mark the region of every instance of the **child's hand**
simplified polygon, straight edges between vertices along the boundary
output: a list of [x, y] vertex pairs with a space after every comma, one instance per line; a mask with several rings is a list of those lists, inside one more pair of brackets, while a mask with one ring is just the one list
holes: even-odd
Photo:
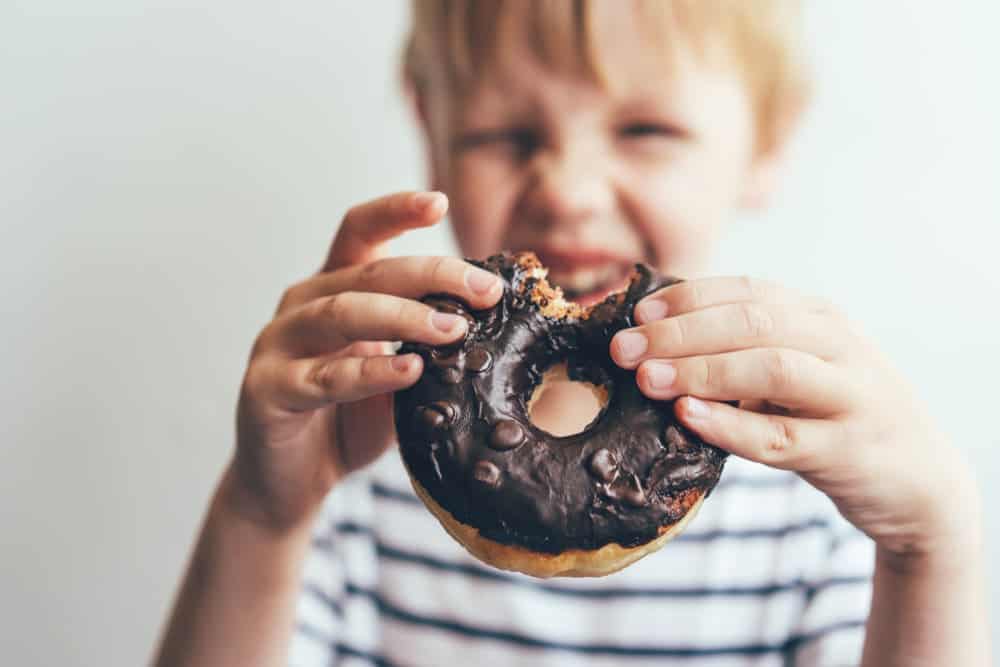
[[[646, 298], [634, 309], [638, 327], [617, 333], [610, 346], [613, 359], [624, 368], [637, 368], [637, 381], [644, 394], [657, 400], [684, 397], [675, 404], [680, 420], [707, 441], [740, 456], [775, 467], [793, 470], [832, 498], [846, 518], [870, 536], [890, 556], [947, 552], [968, 541], [977, 521], [964, 521], [961, 513], [977, 509], [975, 485], [964, 461], [932, 424], [927, 411], [878, 351], [854, 330], [848, 320], [828, 304], [767, 283], [737, 278], [712, 278], [674, 284]], [[740, 400], [739, 409], [720, 401]]]
[[274, 318], [257, 337], [244, 378], [237, 412], [237, 451], [224, 483], [239, 512], [278, 530], [298, 526], [316, 510], [334, 483], [346, 474], [371, 462], [393, 442], [392, 392], [415, 383], [423, 370], [419, 355], [393, 355], [389, 341], [403, 340], [443, 345], [464, 335], [467, 324], [462, 317], [438, 312], [415, 300], [430, 293], [450, 293], [478, 308], [493, 306], [502, 294], [500, 279], [457, 258], [439, 257], [379, 258], [382, 244], [408, 229], [427, 226], [443, 218], [448, 202], [441, 193], [401, 193], [365, 203], [347, 213], [320, 273], [287, 289]]

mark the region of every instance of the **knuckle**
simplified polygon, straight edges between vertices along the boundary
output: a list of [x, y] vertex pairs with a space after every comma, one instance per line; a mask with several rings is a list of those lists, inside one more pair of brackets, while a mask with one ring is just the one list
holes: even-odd
[[350, 302], [352, 298], [352, 292], [344, 292], [331, 295], [317, 301], [316, 312], [317, 317], [327, 320], [331, 324], [335, 326], [345, 318], [346, 312], [350, 307]]
[[766, 308], [754, 303], [743, 303], [738, 305], [739, 313], [742, 323], [746, 335], [753, 339], [760, 339], [767, 338], [774, 332], [775, 326], [775, 321], [773, 316]]
[[662, 338], [662, 345], [667, 349], [683, 347], [688, 338], [688, 326], [685, 319], [681, 317], [679, 318], [669, 318], [654, 324], [662, 328], [661, 334]]
[[764, 457], [771, 460], [788, 458], [798, 440], [795, 426], [792, 421], [785, 419], [769, 419], [770, 427], [764, 445]]
[[258, 359], [250, 363], [244, 376], [243, 384], [244, 392], [251, 396], [255, 396], [261, 393], [266, 380], [263, 364]]
[[770, 350], [767, 355], [765, 366], [768, 390], [773, 393], [778, 393], [794, 384], [797, 372], [797, 364], [790, 354], [782, 350]]
[[813, 297], [809, 299], [812, 312], [823, 314], [832, 313], [835, 309], [834, 303], [825, 297]]
[[693, 360], [694, 366], [693, 379], [695, 389], [702, 390], [713, 388], [718, 381], [718, 370], [713, 360], [707, 357], [701, 357]]
[[277, 312], [283, 312], [299, 304], [301, 298], [300, 293], [302, 289], [301, 283], [297, 283], [290, 286], [284, 290], [280, 298]]
[[257, 335], [252, 344], [249, 356], [251, 365], [257, 359], [270, 344], [270, 342], [274, 335], [275, 324], [273, 320], [269, 324], [264, 327]]
[[395, 307], [395, 321], [401, 323], [410, 323], [429, 324], [430, 311], [432, 310], [428, 306], [409, 300], [400, 300]]
[[741, 275], [736, 278], [736, 283], [739, 290], [743, 293], [744, 297], [750, 300], [755, 300], [761, 296], [762, 290], [760, 283], [758, 280], [748, 275]]
[[831, 301], [825, 298], [816, 298], [810, 310], [815, 314], [837, 320], [847, 321], [847, 317], [840, 307]]
[[371, 384], [376, 382], [380, 378], [382, 367], [385, 363], [383, 359], [376, 357], [369, 357], [361, 361], [358, 373], [358, 379], [366, 384]]
[[275, 341], [279, 337], [273, 322], [262, 330], [254, 341], [250, 351], [248, 371], [256, 364], [260, 363], [260, 360], [267, 354], [267, 350], [275, 346]]
[[367, 286], [380, 282], [386, 271], [386, 260], [380, 259], [364, 264], [360, 269], [358, 273], [358, 280], [359, 284]]
[[364, 211], [368, 204], [359, 204], [349, 208], [342, 218], [341, 227], [341, 231], [350, 233], [356, 230], [359, 224], [359, 221], [364, 219]]
[[407, 338], [415, 336], [422, 338], [428, 335], [436, 336], [440, 333], [432, 324], [431, 317], [435, 309], [425, 304], [411, 300], [401, 300], [396, 306], [395, 314], [398, 325], [397, 335], [402, 338]]
[[312, 385], [318, 388], [326, 395], [333, 395], [338, 391], [342, 375], [338, 372], [337, 363], [325, 360], [314, 364], [309, 371], [308, 382]]
[[675, 306], [676, 312], [688, 312], [700, 309], [705, 301], [704, 289], [698, 281], [686, 281], [673, 288], [668, 287], [666, 292], [668, 304]]
[[432, 285], [436, 286], [440, 283], [447, 273], [448, 263], [448, 258], [442, 257], [433, 257], [428, 259], [426, 269], [426, 278], [428, 285]]
[[344, 293], [340, 293], [329, 296], [321, 300], [318, 304], [319, 315], [334, 321], [339, 319], [343, 309]]

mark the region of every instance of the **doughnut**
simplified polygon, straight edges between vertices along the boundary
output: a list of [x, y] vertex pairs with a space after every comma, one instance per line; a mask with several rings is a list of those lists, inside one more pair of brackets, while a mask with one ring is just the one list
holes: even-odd
[[[435, 294], [422, 300], [438, 310], [462, 315], [469, 325], [464, 339], [444, 347], [404, 342], [398, 353], [420, 353], [425, 367], [417, 383], [394, 394], [394, 416], [400, 453], [416, 494], [452, 536], [474, 556], [495, 567], [536, 576], [602, 576], [618, 570], [656, 550], [680, 532], [718, 481], [727, 453], [705, 443], [675, 420], [672, 401], [655, 401], [644, 396], [636, 385], [635, 372], [619, 368], [609, 357], [609, 343], [615, 332], [633, 325], [632, 309], [643, 296], [679, 280], [660, 276], [644, 264], [635, 265], [627, 288], [588, 308], [564, 299], [560, 289], [548, 284], [544, 267], [532, 252], [497, 254], [483, 261], [466, 260], [503, 278], [504, 294], [494, 308], [474, 311], [453, 296]], [[529, 416], [531, 398], [552, 368], [564, 364], [568, 379], [592, 384], [605, 400], [598, 414], [580, 433], [557, 437], [534, 425]]]

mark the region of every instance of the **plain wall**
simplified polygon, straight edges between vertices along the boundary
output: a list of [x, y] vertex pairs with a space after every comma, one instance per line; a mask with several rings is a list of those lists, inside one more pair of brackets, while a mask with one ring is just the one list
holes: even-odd
[[[0, 645], [6, 665], [133, 665], [147, 662], [178, 581], [207, 498], [232, 448], [234, 402], [250, 344], [286, 285], [316, 268], [346, 207], [384, 192], [423, 186], [422, 149], [396, 87], [396, 56], [406, 14], [403, 2], [205, 3], [144, 0], [9, 0], [0, 6], [0, 291], [1, 558], [0, 563]], [[1000, 14], [993, 3], [869, 2], [814, 2], [810, 22], [818, 79], [816, 104], [793, 152], [787, 187], [771, 211], [736, 223], [715, 264], [717, 272], [760, 275], [834, 299], [848, 310], [900, 366], [979, 472], [989, 509], [1000, 505], [997, 381], [1000, 376], [1000, 282], [996, 270], [1000, 215], [1000, 93], [996, 68], [1000, 53], [994, 33]], [[394, 246], [402, 253], [450, 252], [444, 228], [412, 235]], [[995, 509], [987, 511], [990, 561], [1000, 563]], [[1000, 590], [995, 576], [990, 583], [994, 607]]]

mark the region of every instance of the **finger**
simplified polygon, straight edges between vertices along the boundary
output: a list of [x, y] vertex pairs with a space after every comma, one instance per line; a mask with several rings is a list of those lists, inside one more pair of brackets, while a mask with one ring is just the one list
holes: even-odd
[[337, 351], [334, 355], [338, 357], [364, 357], [390, 355], [393, 354], [392, 344], [387, 342], [369, 341], [360, 341], [351, 344]]
[[377, 258], [380, 245], [409, 229], [430, 226], [442, 218], [448, 207], [447, 197], [441, 192], [409, 192], [394, 194], [379, 198], [352, 208], [345, 216], [332, 244], [321, 273], [346, 266], [370, 261]]
[[670, 360], [652, 359], [640, 364], [636, 376], [638, 385], [644, 394], [656, 400], [668, 400], [684, 395], [722, 401], [743, 400], [764, 400], [811, 414], [827, 416], [847, 410], [853, 405], [855, 392], [844, 371], [811, 355], [794, 350], [778, 348], [758, 348], [750, 350]]
[[270, 403], [281, 409], [297, 412], [313, 410], [334, 403], [349, 402], [388, 392], [393, 392], [413, 384], [419, 379], [423, 362], [418, 354], [339, 358], [328, 356], [290, 361], [275, 357], [264, 371], [258, 391], [260, 395], [268, 398]]
[[611, 353], [616, 363], [625, 368], [635, 368], [642, 360], [650, 358], [671, 358], [724, 352], [757, 347], [782, 347], [800, 350], [830, 361], [841, 354], [845, 336], [833, 335], [839, 323], [831, 317], [791, 305], [755, 302], [745, 302], [716, 306], [655, 321], [618, 332], [612, 340]]
[[359, 292], [344, 292], [331, 296], [317, 299], [276, 319], [264, 334], [267, 344], [274, 343], [293, 356], [310, 356], [331, 352], [358, 341], [410, 341], [438, 345], [454, 342], [466, 333], [468, 324], [464, 317], [437, 311], [429, 306], [416, 301], [388, 295]]
[[788, 407], [773, 403], [767, 400], [755, 399], [757, 400], [745, 400], [739, 401], [739, 408], [753, 412], [764, 414], [772, 414], [784, 416], [794, 416], [794, 410]]
[[453, 295], [465, 301], [473, 310], [491, 307], [498, 301], [503, 291], [503, 283], [499, 276], [474, 266], [458, 257], [399, 257], [387, 258], [330, 272], [319, 274], [296, 286], [295, 298], [300, 304], [320, 297], [347, 291], [360, 291], [395, 295], [401, 297], [415, 299], [431, 294], [441, 293]]
[[345, 444], [340, 449], [340, 457], [346, 471], [353, 471], [365, 466], [377, 459], [383, 452], [395, 443], [396, 437], [393, 415], [393, 393], [383, 393], [371, 396], [363, 400], [349, 404], [349, 408], [341, 410], [339, 416], [338, 441]]
[[773, 282], [747, 277], [712, 277], [681, 282], [668, 286], [646, 297], [638, 303], [635, 309], [635, 320], [640, 324], [716, 306], [750, 302], [797, 304], [820, 313], [834, 311], [832, 305], [820, 299], [803, 295]]
[[721, 403], [704, 401], [691, 397], [684, 397], [675, 403], [675, 413], [682, 423], [701, 437], [704, 441], [744, 458], [773, 467], [807, 473], [820, 469], [824, 461], [828, 461], [837, 441], [838, 423], [827, 420], [796, 418], [784, 416], [760, 414]]

